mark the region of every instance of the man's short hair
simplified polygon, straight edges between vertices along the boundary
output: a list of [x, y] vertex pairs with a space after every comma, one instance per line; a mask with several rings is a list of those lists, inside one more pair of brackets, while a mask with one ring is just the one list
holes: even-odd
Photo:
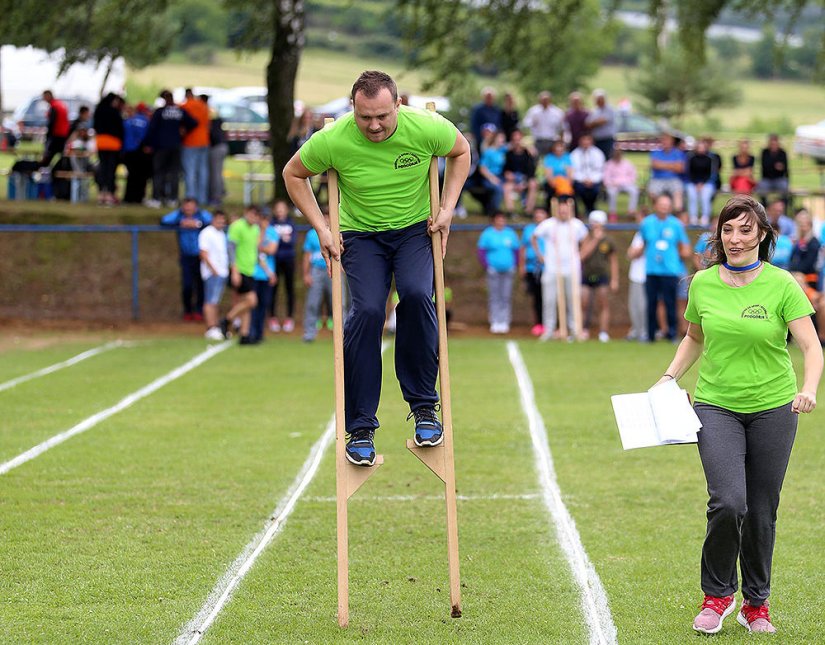
[[163, 89], [159, 94], [159, 97], [164, 100], [171, 102], [173, 99], [172, 93], [167, 89]]
[[182, 203], [193, 202], [194, 202], [197, 206], [198, 202], [197, 198], [191, 195], [188, 195], [183, 198]]
[[253, 204], [249, 204], [251, 205], [246, 205], [244, 208], [244, 212], [251, 212], [257, 215], [260, 215], [260, 210], [257, 205]]
[[375, 98], [384, 87], [389, 90], [392, 96], [393, 103], [398, 100], [398, 92], [396, 83], [389, 75], [383, 72], [375, 70], [369, 70], [363, 72], [354, 83], [351, 94], [351, 99], [354, 101], [356, 95], [359, 91], [367, 98]]

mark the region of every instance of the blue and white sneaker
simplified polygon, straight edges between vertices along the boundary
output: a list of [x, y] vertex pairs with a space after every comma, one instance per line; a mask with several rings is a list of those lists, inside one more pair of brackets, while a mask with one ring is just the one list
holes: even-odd
[[422, 447], [432, 447], [437, 446], [443, 442], [443, 429], [436, 413], [436, 407], [421, 407], [414, 410], [408, 415], [407, 420], [414, 417], [415, 425], [414, 441], [417, 446]]
[[373, 440], [375, 430], [371, 428], [361, 428], [350, 433], [346, 444], [345, 453], [347, 460], [356, 465], [361, 466], [374, 466], [376, 455]]

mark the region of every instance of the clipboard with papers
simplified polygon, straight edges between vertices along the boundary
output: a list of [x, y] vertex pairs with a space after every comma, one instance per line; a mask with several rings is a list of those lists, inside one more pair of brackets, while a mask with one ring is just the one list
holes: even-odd
[[611, 400], [622, 443], [624, 450], [661, 445], [692, 443], [697, 443], [697, 434], [701, 429], [701, 423], [691, 405], [687, 392], [678, 385], [674, 379], [653, 387], [646, 392], [629, 394], [613, 395]]

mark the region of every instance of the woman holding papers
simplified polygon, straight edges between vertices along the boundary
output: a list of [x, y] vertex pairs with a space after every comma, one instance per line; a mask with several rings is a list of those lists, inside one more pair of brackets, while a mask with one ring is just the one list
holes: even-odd
[[[693, 629], [709, 634], [720, 631], [723, 619], [735, 611], [734, 594], [737, 588], [737, 559], [741, 570], [743, 602], [736, 620], [751, 632], [775, 632], [767, 611], [778, 498], [795, 438], [798, 414], [811, 412], [816, 404], [816, 393], [823, 366], [823, 355], [810, 316], [814, 310], [791, 274], [768, 264], [776, 239], [763, 207], [749, 196], [739, 195], [729, 200], [720, 214], [714, 237], [710, 241], [710, 267], [695, 274], [691, 284], [685, 317], [690, 326], [661, 382], [682, 377], [701, 356], [694, 410], [703, 424], [697, 442], [709, 492], [707, 531], [701, 558], [702, 609], [693, 622]], [[804, 382], [799, 390], [785, 342], [789, 330], [804, 354]]]

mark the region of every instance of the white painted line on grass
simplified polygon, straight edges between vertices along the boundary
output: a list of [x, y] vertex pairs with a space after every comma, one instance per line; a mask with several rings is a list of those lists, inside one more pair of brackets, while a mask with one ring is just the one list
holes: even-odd
[[[527, 493], [525, 494], [502, 494], [480, 495], [457, 495], [456, 500], [461, 501], [473, 502], [476, 501], [520, 501], [542, 499], [542, 493]], [[388, 496], [358, 496], [352, 501], [369, 502], [399, 502], [422, 501], [444, 501], [444, 495], [392, 495]], [[313, 497], [306, 497], [305, 500], [309, 502], [332, 503], [336, 502], [338, 498], [331, 496], [317, 496]]]
[[582, 609], [586, 620], [590, 644], [609, 645], [617, 643], [617, 631], [609, 607], [606, 593], [596, 571], [585, 551], [573, 519], [563, 501], [556, 477], [545, 425], [536, 404], [533, 385], [516, 342], [508, 341], [507, 346], [508, 354], [519, 385], [522, 407], [527, 418], [545, 503], [556, 527], [559, 543], [572, 570], [574, 578], [582, 592]]
[[[333, 414], [322, 435], [311, 448], [309, 455], [284, 497], [280, 501], [262, 530], [251, 539], [220, 579], [208, 596], [204, 604], [194, 618], [184, 626], [174, 643], [178, 645], [196, 645], [212, 624], [231, 596], [258, 557], [283, 528], [288, 518], [300, 498], [318, 471], [324, 453], [335, 437], [335, 415]], [[381, 350], [382, 356], [388, 345], [388, 341], [383, 341]]]
[[124, 398], [116, 404], [87, 418], [71, 428], [54, 436], [6, 462], [0, 464], [0, 475], [6, 474], [11, 470], [37, 457], [52, 448], [64, 442], [74, 436], [87, 431], [106, 419], [126, 409], [138, 401], [146, 397], [204, 363], [218, 353], [228, 348], [232, 343], [227, 341], [217, 345], [213, 345], [189, 361], [156, 380]]
[[112, 349], [126, 345], [123, 341], [113, 341], [99, 346], [83, 352], [73, 357], [61, 362], [46, 367], [31, 373], [20, 376], [0, 384], [0, 392], [10, 389], [20, 384], [55, 372]]

